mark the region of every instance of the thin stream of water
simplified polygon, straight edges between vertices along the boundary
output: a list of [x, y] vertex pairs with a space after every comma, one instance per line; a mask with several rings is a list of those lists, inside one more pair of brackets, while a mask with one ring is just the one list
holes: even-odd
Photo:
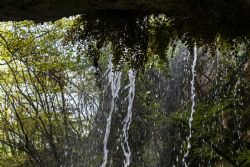
[[101, 166], [101, 167], [105, 167], [107, 163], [108, 159], [108, 151], [107, 145], [110, 133], [112, 119], [112, 115], [115, 110], [115, 102], [116, 98], [118, 98], [119, 93], [121, 85], [121, 80], [122, 72], [118, 71], [113, 71], [112, 57], [111, 55], [109, 59], [108, 72], [108, 78], [109, 80], [108, 85], [110, 85], [111, 89], [111, 93], [112, 95], [110, 111], [108, 116], [107, 121], [105, 135], [103, 142], [103, 151], [104, 153], [103, 158], [103, 162]]
[[123, 152], [125, 156], [124, 167], [128, 167], [130, 165], [131, 159], [131, 152], [128, 141], [128, 133], [132, 119], [132, 110], [134, 98], [135, 92], [135, 78], [136, 76], [134, 71], [133, 70], [129, 70], [128, 72], [129, 80], [129, 93], [127, 98], [128, 100], [128, 105], [126, 118], [125, 118], [123, 127], [122, 131], [123, 131], [124, 142], [120, 145], [122, 145]]
[[194, 49], [194, 56], [192, 66], [192, 72], [191, 89], [191, 99], [192, 103], [191, 112], [189, 120], [189, 135], [187, 139], [187, 142], [188, 144], [186, 153], [184, 155], [184, 159], [183, 159], [185, 166], [186, 167], [188, 166], [185, 160], [188, 157], [191, 146], [190, 140], [192, 136], [192, 127], [193, 115], [195, 112], [195, 83], [196, 74], [196, 70], [195, 66], [196, 68], [197, 58], [197, 47], [195, 44]]

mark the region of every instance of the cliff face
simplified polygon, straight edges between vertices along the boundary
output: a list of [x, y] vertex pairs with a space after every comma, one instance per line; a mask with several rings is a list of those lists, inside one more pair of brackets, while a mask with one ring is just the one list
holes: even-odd
[[237, 10], [242, 12], [243, 9], [248, 11], [249, 5], [249, 0], [232, 0], [228, 1], [224, 0], [205, 0], [201, 2], [196, 0], [130, 0], [67, 0], [0, 0], [0, 21], [4, 21], [15, 20], [15, 21], [28, 19], [33, 20], [39, 22], [48, 21], [52, 21], [58, 19], [62, 17], [74, 15], [79, 14], [86, 14], [97, 11], [114, 10], [133, 10], [151, 13], [159, 12], [166, 13], [172, 15], [185, 15], [194, 13], [202, 11], [205, 12], [207, 11], [216, 14], [221, 12], [225, 9], [234, 11]]

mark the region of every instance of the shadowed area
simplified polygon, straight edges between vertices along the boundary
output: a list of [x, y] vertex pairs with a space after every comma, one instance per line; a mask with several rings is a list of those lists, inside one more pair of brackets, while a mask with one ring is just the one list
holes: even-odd
[[18, 0], [0, 0], [0, 21], [19, 20], [27, 20], [25, 19], [33, 20], [37, 22], [52, 21], [60, 18], [74, 15], [79, 14], [89, 14], [93, 12], [99, 11], [114, 10], [137, 10], [138, 12], [155, 13], [159, 12], [175, 16], [190, 16], [200, 14], [205, 12], [207, 16], [214, 17], [220, 17], [221, 15], [225, 15], [230, 18], [238, 16], [239, 14], [243, 16], [248, 13], [249, 9], [249, 0], [231, 0], [227, 1], [223, 0], [206, 0], [202, 1], [192, 0], [136, 0], [138, 1], [130, 0], [98, 0], [94, 1], [88, 0]]

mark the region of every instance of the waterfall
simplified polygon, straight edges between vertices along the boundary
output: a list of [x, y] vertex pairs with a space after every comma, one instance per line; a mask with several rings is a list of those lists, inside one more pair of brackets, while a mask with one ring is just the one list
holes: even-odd
[[191, 70], [192, 74], [191, 87], [191, 102], [192, 100], [191, 112], [189, 120], [189, 135], [187, 139], [187, 142], [188, 144], [186, 153], [184, 155], [184, 159], [183, 159], [185, 166], [186, 167], [187, 167], [187, 165], [185, 161], [185, 157], [186, 159], [188, 155], [190, 150], [191, 146], [190, 140], [192, 136], [192, 127], [193, 115], [195, 112], [195, 84], [196, 70], [195, 66], [196, 68], [197, 58], [197, 47], [195, 43], [194, 50], [194, 56], [192, 66], [192, 72]]
[[133, 70], [129, 70], [128, 72], [129, 82], [129, 93], [127, 99], [128, 99], [128, 103], [127, 114], [125, 118], [123, 127], [122, 131], [123, 131], [124, 142], [122, 144], [123, 154], [124, 152], [125, 158], [126, 158], [124, 163], [124, 167], [128, 167], [129, 166], [131, 161], [130, 156], [131, 158], [131, 151], [128, 142], [128, 133], [132, 119], [132, 108], [134, 99], [135, 91], [135, 76], [136, 76], [134, 71]]
[[112, 95], [110, 111], [108, 116], [107, 121], [105, 135], [103, 142], [103, 154], [104, 152], [103, 158], [103, 162], [101, 166], [101, 167], [105, 167], [107, 163], [108, 157], [108, 150], [107, 145], [110, 133], [112, 119], [112, 115], [115, 110], [115, 101], [118, 96], [120, 88], [121, 82], [121, 78], [122, 72], [118, 71], [113, 71], [112, 57], [111, 55], [109, 59], [108, 72], [108, 81], [109, 79], [108, 85], [110, 85], [111, 89], [111, 93]]

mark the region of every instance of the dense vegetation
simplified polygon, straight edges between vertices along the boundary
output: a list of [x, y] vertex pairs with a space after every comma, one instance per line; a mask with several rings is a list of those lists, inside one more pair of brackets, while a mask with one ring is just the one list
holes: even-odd
[[[128, 78], [127, 73], [130, 68], [137, 72], [136, 81], [136, 91], [134, 100], [132, 121], [129, 131], [129, 143], [132, 153], [131, 166], [137, 167], [142, 166], [156, 167], [177, 166], [184, 166], [183, 160], [190, 166], [241, 166], [246, 167], [250, 165], [250, 143], [249, 139], [250, 123], [250, 91], [249, 42], [246, 29], [247, 24], [234, 23], [236, 27], [224, 31], [227, 24], [222, 24], [221, 28], [208, 30], [210, 26], [217, 25], [217, 22], [205, 22], [203, 28], [199, 26], [202, 21], [193, 20], [189, 23], [174, 17], [169, 18], [162, 14], [149, 15], [144, 13], [113, 11], [109, 13], [91, 15], [59, 20], [53, 23], [36, 24], [28, 21], [20, 22], [6, 22], [0, 24], [0, 152], [0, 167], [10, 166], [17, 167], [39, 166], [43, 167], [76, 166], [99, 166], [102, 162], [103, 151], [102, 147], [107, 116], [110, 109], [111, 93], [106, 71], [109, 57], [113, 55], [112, 61], [116, 70], [123, 72], [119, 97], [115, 101], [117, 108], [113, 116], [110, 137], [108, 143], [109, 152], [108, 161], [108, 166], [123, 166], [124, 158], [121, 144], [123, 121], [128, 103], [126, 99]], [[196, 105], [192, 129], [191, 148], [188, 157], [183, 157], [187, 150], [187, 138], [189, 131], [189, 120], [191, 108], [190, 93], [191, 68], [194, 46], [198, 46], [198, 56], [195, 85], [196, 89]], [[243, 28], [241, 32], [234, 32], [239, 26]]]

